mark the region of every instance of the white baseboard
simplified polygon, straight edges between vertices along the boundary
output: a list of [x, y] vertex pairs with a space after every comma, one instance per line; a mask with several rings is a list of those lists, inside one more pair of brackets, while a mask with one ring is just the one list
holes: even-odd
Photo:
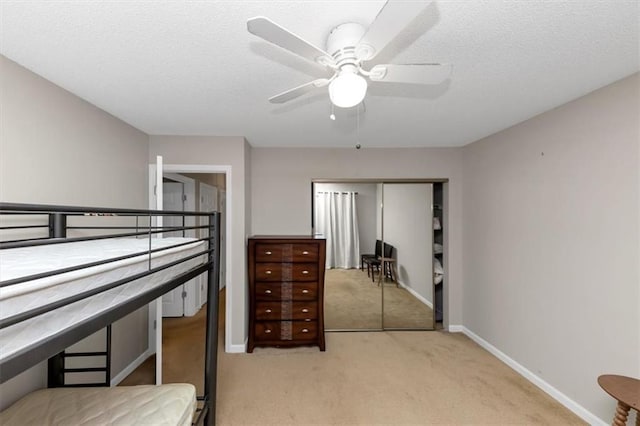
[[245, 339], [245, 343], [241, 344], [235, 344], [227, 343], [225, 347], [225, 352], [228, 353], [246, 353], [246, 348], [247, 342]]
[[449, 325], [448, 327], [448, 331], [452, 333], [464, 332], [464, 326], [460, 325]]
[[110, 386], [116, 386], [130, 374], [138, 367], [148, 358], [155, 352], [150, 348], [149, 348], [137, 358], [130, 364], [126, 367], [110, 381]]
[[463, 326], [455, 325], [457, 326], [449, 326], [449, 331], [453, 332], [452, 328], [455, 328], [456, 332], [461, 332], [520, 374], [526, 379], [549, 395], [589, 424], [594, 425], [606, 426], [609, 423], [604, 421], [564, 394], [544, 380], [514, 360], [482, 338], [470, 330]]
[[430, 308], [433, 309], [433, 304], [421, 295], [414, 290], [414, 289], [399, 281], [398, 282], [399, 286], [403, 288], [409, 292], [417, 299]]

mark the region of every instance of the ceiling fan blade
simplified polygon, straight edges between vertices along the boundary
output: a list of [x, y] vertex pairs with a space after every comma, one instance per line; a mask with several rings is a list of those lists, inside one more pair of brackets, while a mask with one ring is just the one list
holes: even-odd
[[410, 1], [388, 0], [369, 27], [359, 42], [359, 46], [356, 51], [358, 52], [360, 60], [371, 60], [403, 29], [423, 10], [433, 1], [429, 0]]
[[313, 90], [317, 88], [323, 87], [329, 84], [330, 79], [322, 78], [323, 79], [318, 79], [291, 89], [269, 98], [270, 103], [284, 103], [300, 96]]
[[438, 84], [447, 79], [451, 74], [453, 66], [450, 64], [404, 64], [400, 65], [390, 64], [380, 64], [375, 66], [371, 69], [369, 77], [372, 81], [400, 83], [427, 84]]
[[314, 62], [324, 65], [335, 65], [334, 61], [328, 53], [306, 41], [265, 17], [255, 17], [247, 20], [247, 28], [249, 32], [269, 42]]

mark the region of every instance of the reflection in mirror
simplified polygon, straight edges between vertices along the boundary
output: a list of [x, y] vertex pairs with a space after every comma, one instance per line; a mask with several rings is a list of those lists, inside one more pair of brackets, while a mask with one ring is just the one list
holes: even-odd
[[380, 267], [381, 271], [378, 277], [378, 285], [383, 288], [383, 329], [434, 329], [433, 242], [433, 183], [384, 183], [382, 187], [383, 211], [382, 223], [383, 237], [383, 257]]
[[382, 326], [382, 288], [375, 283], [374, 271], [365, 260], [363, 265], [363, 255], [374, 255], [376, 242], [381, 236], [381, 222], [380, 202], [376, 183], [313, 183], [313, 193], [314, 234], [327, 239], [327, 269], [325, 273], [325, 330], [380, 330]]
[[445, 263], [444, 252], [445, 242], [444, 231], [445, 227], [444, 216], [444, 188], [443, 183], [433, 183], [433, 224], [434, 254], [433, 266], [434, 286], [434, 306], [436, 327], [442, 328], [444, 320], [443, 297], [445, 282]]

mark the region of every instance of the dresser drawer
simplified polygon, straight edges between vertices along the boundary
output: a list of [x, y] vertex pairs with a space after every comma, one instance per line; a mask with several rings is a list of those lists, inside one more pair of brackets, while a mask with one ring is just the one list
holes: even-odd
[[261, 281], [316, 281], [318, 278], [318, 267], [317, 263], [255, 263], [255, 272], [256, 280]]
[[318, 255], [318, 245], [316, 244], [299, 243], [289, 244], [280, 244], [258, 243], [255, 249], [255, 256], [256, 262], [312, 262], [317, 261]]
[[306, 302], [290, 301], [268, 302], [263, 301], [256, 304], [255, 316], [256, 320], [317, 320], [318, 312], [317, 302], [313, 301]]
[[318, 327], [316, 321], [256, 321], [254, 330], [256, 341], [294, 341], [315, 340], [318, 336]]
[[256, 300], [267, 301], [285, 300], [310, 301], [317, 300], [318, 292], [318, 284], [315, 282], [296, 282], [298, 283], [286, 282], [277, 283], [275, 282], [257, 282], [255, 286], [256, 295], [255, 293]]

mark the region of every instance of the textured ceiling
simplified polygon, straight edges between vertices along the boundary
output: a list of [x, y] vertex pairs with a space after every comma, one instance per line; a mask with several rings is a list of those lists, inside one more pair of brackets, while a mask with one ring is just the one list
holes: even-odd
[[330, 107], [326, 88], [280, 106], [268, 103], [268, 97], [327, 74], [324, 69], [247, 33], [246, 19], [264, 15], [323, 49], [327, 33], [336, 25], [349, 20], [369, 25], [385, 1], [0, 1], [0, 51], [5, 56], [149, 134], [245, 136], [252, 146], [350, 147], [359, 142], [365, 147], [461, 146], [501, 130], [640, 70], [639, 34], [640, 14], [638, 1], [559, 0], [555, 1], [441, 0], [432, 3], [376, 58], [376, 62], [406, 63], [427, 62], [453, 63], [454, 69], [451, 79], [437, 86], [372, 84], [358, 118], [354, 110], [336, 110], [337, 121], [329, 121]]

